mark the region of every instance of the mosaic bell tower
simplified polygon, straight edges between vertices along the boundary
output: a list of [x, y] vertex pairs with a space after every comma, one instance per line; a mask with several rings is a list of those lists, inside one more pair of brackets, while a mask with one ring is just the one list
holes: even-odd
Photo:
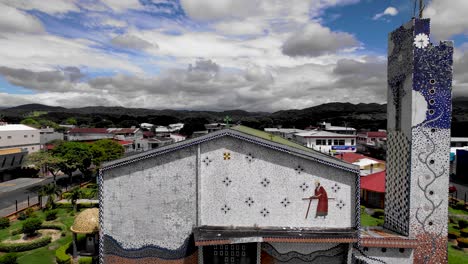
[[388, 51], [388, 85], [387, 126], [388, 136], [386, 193], [385, 202], [385, 222], [384, 227], [403, 235], [418, 239], [419, 246], [414, 253], [414, 263], [447, 263], [447, 224], [449, 169], [449, 153], [450, 143], [453, 46], [452, 41], [445, 41], [436, 46], [430, 42], [430, 19], [414, 19], [389, 34]]

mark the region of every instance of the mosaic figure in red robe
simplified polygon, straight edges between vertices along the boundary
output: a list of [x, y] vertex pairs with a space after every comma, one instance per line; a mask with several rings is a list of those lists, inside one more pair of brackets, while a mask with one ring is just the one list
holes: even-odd
[[313, 199], [317, 199], [318, 200], [316, 214], [315, 218], [316, 218], [322, 215], [325, 219], [328, 214], [328, 198], [327, 193], [323, 187], [321, 186], [319, 181], [315, 182], [316, 187], [314, 191], [314, 196], [310, 197]]

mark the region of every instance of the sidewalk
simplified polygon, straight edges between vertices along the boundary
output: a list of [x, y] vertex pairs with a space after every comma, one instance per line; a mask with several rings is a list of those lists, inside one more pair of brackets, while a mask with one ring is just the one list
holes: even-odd
[[[85, 199], [78, 199], [77, 202], [77, 204], [87, 203], [91, 203], [95, 204], [99, 203], [99, 200]], [[69, 204], [71, 200], [63, 199], [58, 201], [55, 203], [62, 204]]]
[[40, 182], [48, 178], [43, 177], [45, 178], [19, 178], [4, 182], [0, 182], [0, 193], [4, 193], [9, 192], [26, 187]]

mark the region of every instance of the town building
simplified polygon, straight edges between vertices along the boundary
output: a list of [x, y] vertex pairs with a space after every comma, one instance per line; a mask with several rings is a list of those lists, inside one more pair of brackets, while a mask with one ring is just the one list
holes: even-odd
[[223, 129], [227, 126], [226, 125], [225, 123], [211, 123], [209, 124], [204, 124], [205, 128], [208, 132], [209, 133]]
[[361, 190], [361, 203], [367, 207], [376, 208], [384, 208], [385, 194], [385, 185], [386, 171], [384, 170], [379, 172], [378, 172], [364, 176], [361, 176], [360, 182]]
[[361, 176], [365, 176], [379, 172], [384, 171], [385, 169], [385, 161], [380, 160], [361, 154], [349, 152], [343, 152], [335, 155], [336, 158], [341, 159], [349, 163], [359, 166]]
[[264, 131], [273, 135], [279, 136], [284, 138], [286, 139], [290, 139], [290, 140], [294, 139], [294, 134], [299, 133], [308, 132], [305, 130], [298, 129], [292, 128], [264, 128]]
[[361, 132], [357, 134], [357, 142], [359, 145], [372, 146], [376, 146], [380, 144], [380, 142], [386, 141], [387, 139], [387, 135], [386, 131], [367, 131], [365, 132]]
[[52, 141], [57, 140], [64, 140], [64, 134], [60, 132], [55, 131], [55, 129], [53, 128], [48, 127], [46, 128], [42, 128], [39, 130], [40, 136], [40, 141], [41, 149], [45, 149], [46, 144]]
[[356, 135], [348, 134], [341, 134], [320, 130], [311, 130], [313, 131], [308, 131], [294, 134], [293, 140], [309, 148], [325, 153], [331, 154], [345, 152], [356, 152]]
[[451, 137], [451, 142], [450, 140], [451, 146], [452, 147], [468, 147], [468, 137]]
[[338, 126], [332, 126], [331, 123], [323, 122], [321, 123], [319, 123], [319, 129], [322, 130], [334, 133], [349, 135], [356, 135], [356, 130], [355, 128], [344, 126], [346, 127]]
[[103, 139], [111, 139], [115, 136], [107, 129], [109, 128], [73, 128], [68, 131], [67, 136], [67, 140], [70, 141], [93, 141]]

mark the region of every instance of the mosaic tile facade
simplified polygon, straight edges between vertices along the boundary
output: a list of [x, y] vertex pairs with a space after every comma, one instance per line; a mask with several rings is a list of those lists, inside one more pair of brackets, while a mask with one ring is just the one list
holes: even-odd
[[449, 172], [449, 153], [450, 139], [453, 42], [442, 42], [437, 46], [430, 43], [430, 19], [415, 19], [390, 34], [389, 51], [388, 83], [389, 87], [388, 122], [389, 139], [388, 144], [386, 209], [385, 227], [419, 240], [419, 245], [414, 252], [414, 263], [447, 263], [447, 216]]
[[329, 264], [336, 263], [336, 264], [347, 263], [348, 257], [349, 244], [300, 244], [278, 243], [262, 243], [261, 246], [262, 253], [261, 262], [263, 264], [288, 263], [294, 264], [299, 263], [320, 263]]
[[[200, 171], [201, 204], [200, 219], [200, 225], [220, 226], [297, 227], [340, 228], [355, 227], [355, 206], [356, 201], [355, 174], [283, 153], [279, 153], [255, 144], [232, 138], [223, 138], [207, 142], [201, 146], [201, 160], [208, 158], [213, 161], [208, 165], [202, 164]], [[301, 199], [312, 196], [314, 192], [316, 179], [326, 189], [329, 198], [328, 213], [326, 218], [314, 218], [318, 200], [312, 200], [309, 216], [305, 219], [308, 202]], [[249, 153], [255, 155], [255, 162], [250, 162], [245, 158]], [[226, 153], [230, 153], [230, 159], [224, 159]]]

